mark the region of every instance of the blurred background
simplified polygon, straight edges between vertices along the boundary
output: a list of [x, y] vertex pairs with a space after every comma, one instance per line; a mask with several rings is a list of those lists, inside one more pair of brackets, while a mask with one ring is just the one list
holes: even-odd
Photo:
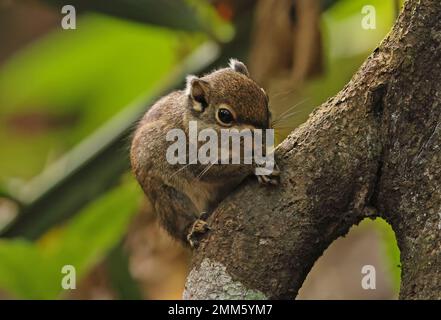
[[[180, 299], [191, 255], [160, 229], [154, 213], [129, 171], [128, 151], [134, 123], [158, 97], [183, 86], [185, 74], [200, 74], [225, 65], [231, 56], [246, 61], [252, 75], [269, 93], [274, 116], [280, 120], [275, 128], [279, 142], [291, 131], [306, 120], [312, 110], [341, 89], [389, 31], [398, 14], [401, 0], [258, 0], [70, 0], [0, 0], [0, 299]], [[336, 240], [316, 263], [300, 291], [298, 299], [396, 299], [399, 290], [400, 278], [399, 253], [393, 231], [385, 221], [378, 219], [364, 221], [344, 238]], [[376, 290], [363, 290], [361, 269], [365, 264], [376, 267]], [[63, 265], [75, 266], [77, 284], [75, 290], [64, 290], [61, 286]], [[69, 4], [76, 8], [76, 29], [62, 29], [63, 6]], [[374, 30], [362, 28], [363, 8], [366, 4], [374, 7], [376, 15]]]

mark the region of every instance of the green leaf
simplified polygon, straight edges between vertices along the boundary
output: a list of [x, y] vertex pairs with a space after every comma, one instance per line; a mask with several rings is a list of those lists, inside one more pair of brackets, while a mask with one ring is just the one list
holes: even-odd
[[[389, 31], [395, 19], [396, 15], [394, 0], [340, 0], [333, 6], [323, 14], [323, 23], [326, 28], [325, 37], [325, 47], [329, 47], [328, 57], [341, 57], [346, 58], [352, 56], [363, 54], [365, 52], [372, 52], [373, 49], [378, 46], [380, 42]], [[364, 30], [361, 23], [363, 19], [362, 8], [367, 5], [375, 7], [376, 29]]]

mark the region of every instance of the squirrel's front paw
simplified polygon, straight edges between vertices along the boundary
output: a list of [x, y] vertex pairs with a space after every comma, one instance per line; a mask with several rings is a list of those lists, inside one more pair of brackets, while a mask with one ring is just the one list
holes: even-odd
[[276, 163], [275, 165], [272, 172], [270, 174], [266, 175], [257, 175], [258, 182], [261, 184], [266, 185], [277, 185], [279, 184], [280, 176], [280, 170]]
[[199, 241], [198, 238], [202, 235], [206, 233], [210, 228], [205, 220], [197, 219], [193, 224], [190, 229], [190, 231], [187, 236], [187, 240], [189, 243], [191, 248], [195, 248], [199, 245]]

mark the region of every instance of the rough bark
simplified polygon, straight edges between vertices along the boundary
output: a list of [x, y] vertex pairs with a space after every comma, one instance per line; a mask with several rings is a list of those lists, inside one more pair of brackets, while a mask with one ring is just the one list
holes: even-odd
[[205, 299], [294, 298], [313, 264], [333, 240], [347, 233], [350, 227], [366, 217], [381, 216], [391, 223], [396, 233], [402, 260], [402, 280], [400, 297], [404, 299], [429, 298], [441, 299], [441, 168], [439, 164], [441, 156], [441, 7], [439, 0], [408, 0], [403, 11], [390, 34], [372, 54], [341, 92], [314, 111], [307, 122], [293, 132], [277, 149], [276, 158], [283, 172], [280, 187], [267, 190], [251, 180], [235, 192], [216, 209], [209, 221], [212, 228], [195, 254], [183, 297], [191, 299]]

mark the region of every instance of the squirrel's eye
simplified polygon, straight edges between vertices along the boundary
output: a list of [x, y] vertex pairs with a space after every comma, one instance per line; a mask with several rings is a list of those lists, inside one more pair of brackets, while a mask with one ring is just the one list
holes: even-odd
[[218, 121], [221, 125], [228, 126], [230, 126], [234, 120], [234, 118], [232, 114], [229, 110], [224, 108], [220, 108], [217, 112], [216, 117]]

